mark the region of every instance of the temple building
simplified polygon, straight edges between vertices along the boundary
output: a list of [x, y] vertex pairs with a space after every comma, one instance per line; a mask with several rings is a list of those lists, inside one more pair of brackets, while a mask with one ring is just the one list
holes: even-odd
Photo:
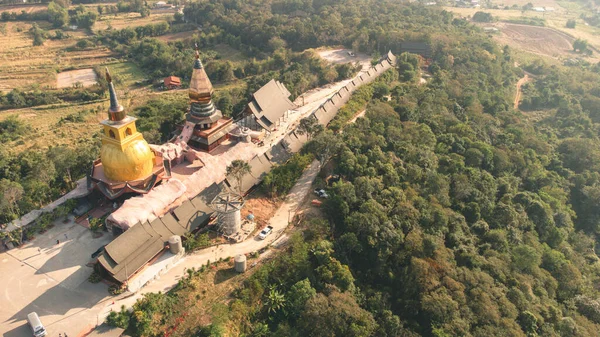
[[123, 106], [119, 104], [112, 80], [107, 68], [106, 75], [109, 89], [110, 103], [107, 120], [102, 121], [103, 131], [102, 145], [99, 159], [94, 161], [91, 173], [88, 177], [88, 189], [97, 189], [110, 199], [114, 199], [128, 192], [139, 193], [147, 193], [156, 185], [169, 176], [169, 170], [165, 165], [161, 154], [153, 151], [145, 140], [142, 134], [137, 131], [134, 117], [128, 116]]
[[244, 112], [244, 116], [238, 123], [242, 126], [250, 128], [252, 130], [270, 133], [275, 131], [289, 115], [290, 112], [298, 108], [294, 103], [289, 100], [291, 94], [281, 82], [273, 79], [266, 84], [253, 94], [252, 100], [248, 104]]
[[189, 88], [190, 107], [186, 117], [186, 122], [182, 129], [182, 133], [177, 140], [186, 142], [189, 146], [195, 149], [210, 152], [227, 139], [229, 133], [234, 127], [232, 118], [224, 118], [220, 110], [216, 108], [212, 101], [213, 88], [201, 61], [198, 49], [196, 47], [196, 56]]

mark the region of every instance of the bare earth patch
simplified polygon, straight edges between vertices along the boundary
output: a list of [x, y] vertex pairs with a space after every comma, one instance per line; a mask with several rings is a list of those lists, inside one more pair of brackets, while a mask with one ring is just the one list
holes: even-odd
[[181, 32], [177, 33], [167, 34], [157, 37], [157, 39], [162, 41], [165, 42], [171, 42], [179, 40], [183, 40], [187, 38], [191, 38], [192, 36], [196, 31], [184, 31], [186, 32]]
[[[329, 62], [337, 64], [354, 63], [359, 62], [364, 69], [370, 66], [371, 57], [365, 54], [361, 53], [355, 53], [348, 49], [326, 49], [324, 50], [317, 50], [318, 55], [322, 58]], [[351, 53], [356, 56], [351, 56], [350, 52]]]
[[506, 23], [500, 23], [495, 26], [500, 30], [501, 34], [494, 38], [503, 44], [536, 54], [548, 56], [555, 58], [563, 56], [571, 57], [575, 56], [572, 50], [572, 42], [575, 40], [570, 36], [564, 33], [549, 28]]
[[79, 83], [85, 87], [93, 85], [97, 83], [97, 76], [93, 69], [89, 68], [90, 69], [84, 69], [74, 70], [62, 72], [57, 74], [57, 88], [66, 88], [73, 87], [77, 83]]

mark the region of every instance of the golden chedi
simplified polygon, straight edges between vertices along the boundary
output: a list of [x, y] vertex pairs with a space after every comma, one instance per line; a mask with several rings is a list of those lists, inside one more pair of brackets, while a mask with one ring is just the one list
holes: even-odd
[[107, 179], [114, 181], [133, 181], [146, 178], [153, 173], [154, 159], [154, 154], [148, 144], [144, 139], [142, 134], [137, 131], [135, 122], [136, 118], [127, 115], [123, 107], [118, 102], [113, 84], [107, 68], [106, 74], [109, 90], [110, 100], [109, 119], [102, 122], [104, 133], [102, 140], [102, 146], [100, 156], [104, 174]]

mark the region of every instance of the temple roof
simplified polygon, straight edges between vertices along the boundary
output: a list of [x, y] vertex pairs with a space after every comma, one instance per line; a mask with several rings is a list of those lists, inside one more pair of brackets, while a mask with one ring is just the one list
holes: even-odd
[[272, 80], [266, 84], [253, 94], [253, 100], [249, 102], [248, 107], [255, 116], [259, 124], [269, 131], [271, 130], [271, 126], [275, 123], [283, 116], [285, 112], [297, 108], [288, 98], [290, 93], [283, 84], [276, 80]]
[[108, 87], [110, 100], [110, 105], [108, 113], [109, 113], [109, 120], [114, 121], [120, 121], [124, 119], [127, 115], [122, 105], [119, 104], [114, 86], [112, 82], [112, 79], [107, 66], [106, 71], [106, 79], [108, 83]]
[[195, 100], [206, 99], [211, 97], [213, 92], [213, 88], [211, 83], [200, 60], [200, 56], [198, 51], [196, 48], [196, 59], [195, 61], [189, 88], [189, 95], [190, 99]]

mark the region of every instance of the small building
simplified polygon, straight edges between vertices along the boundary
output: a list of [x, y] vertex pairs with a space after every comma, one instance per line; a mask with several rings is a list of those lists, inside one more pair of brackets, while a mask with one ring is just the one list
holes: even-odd
[[173, 76], [169, 76], [164, 79], [164, 87], [168, 89], [173, 89], [180, 88], [181, 86], [181, 80], [179, 77]]
[[545, 12], [545, 9], [542, 7], [534, 7], [532, 10], [536, 12]]
[[280, 125], [281, 121], [289, 111], [295, 109], [296, 105], [289, 100], [290, 93], [281, 82], [275, 80], [271, 80], [257, 91], [253, 94], [253, 98], [248, 104], [245, 112], [247, 116], [243, 121], [244, 126], [248, 127], [253, 130], [263, 129], [268, 132], [272, 132]]
[[430, 45], [426, 42], [402, 42], [400, 45], [400, 53], [402, 53], [406, 52], [416, 54], [421, 56], [425, 58], [430, 58], [432, 53]]
[[159, 1], [154, 4], [155, 9], [156, 8], [165, 8], [170, 6], [164, 1]]

